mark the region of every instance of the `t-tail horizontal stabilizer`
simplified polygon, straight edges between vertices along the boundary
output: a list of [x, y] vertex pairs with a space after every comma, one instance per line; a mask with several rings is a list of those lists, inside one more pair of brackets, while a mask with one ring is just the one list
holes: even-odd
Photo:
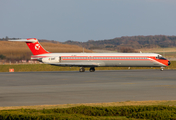
[[41, 45], [36, 38], [31, 38], [27, 39], [23, 39], [15, 40], [10, 40], [8, 41], [22, 42], [26, 42], [26, 43], [33, 54], [34, 55], [44, 54], [49, 53], [49, 52], [44, 49]]

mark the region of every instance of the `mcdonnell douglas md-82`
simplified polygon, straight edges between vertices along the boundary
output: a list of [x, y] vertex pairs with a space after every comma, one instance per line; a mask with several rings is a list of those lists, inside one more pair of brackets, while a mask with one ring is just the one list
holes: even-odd
[[170, 61], [166, 59], [159, 54], [153, 53], [51, 53], [47, 51], [44, 49], [36, 38], [29, 38], [29, 39], [9, 40], [10, 41], [17, 41], [26, 42], [26, 43], [33, 54], [31, 57], [32, 60], [37, 60], [46, 64], [48, 64], [58, 66], [68, 66], [73, 67], [71, 66], [80, 67], [79, 71], [82, 72], [86, 71], [85, 70], [85, 67], [89, 67], [90, 68], [89, 70], [90, 72], [94, 72], [95, 71], [95, 67], [161, 67], [161, 70], [163, 70], [163, 68], [169, 65], [170, 65]]

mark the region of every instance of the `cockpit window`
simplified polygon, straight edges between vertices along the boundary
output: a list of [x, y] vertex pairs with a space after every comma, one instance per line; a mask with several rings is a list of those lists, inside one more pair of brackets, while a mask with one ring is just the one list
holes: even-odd
[[155, 57], [158, 59], [167, 60], [167, 59], [161, 56], [159, 57]]
[[160, 57], [159, 59], [168, 60], [163, 57]]

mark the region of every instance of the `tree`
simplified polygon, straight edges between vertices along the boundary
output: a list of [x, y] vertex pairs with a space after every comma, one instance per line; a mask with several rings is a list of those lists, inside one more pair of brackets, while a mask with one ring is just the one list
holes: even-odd
[[130, 47], [121, 47], [120, 50], [120, 52], [125, 53], [136, 53], [138, 51], [134, 51], [136, 50]]
[[0, 54], [0, 59], [5, 59], [6, 57], [7, 56], [1, 55]]

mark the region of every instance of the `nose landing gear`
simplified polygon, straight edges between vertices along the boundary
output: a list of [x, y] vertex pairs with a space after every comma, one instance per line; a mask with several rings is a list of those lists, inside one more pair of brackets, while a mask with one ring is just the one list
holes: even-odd
[[163, 71], [164, 69], [164, 67], [161, 67], [160, 70]]

